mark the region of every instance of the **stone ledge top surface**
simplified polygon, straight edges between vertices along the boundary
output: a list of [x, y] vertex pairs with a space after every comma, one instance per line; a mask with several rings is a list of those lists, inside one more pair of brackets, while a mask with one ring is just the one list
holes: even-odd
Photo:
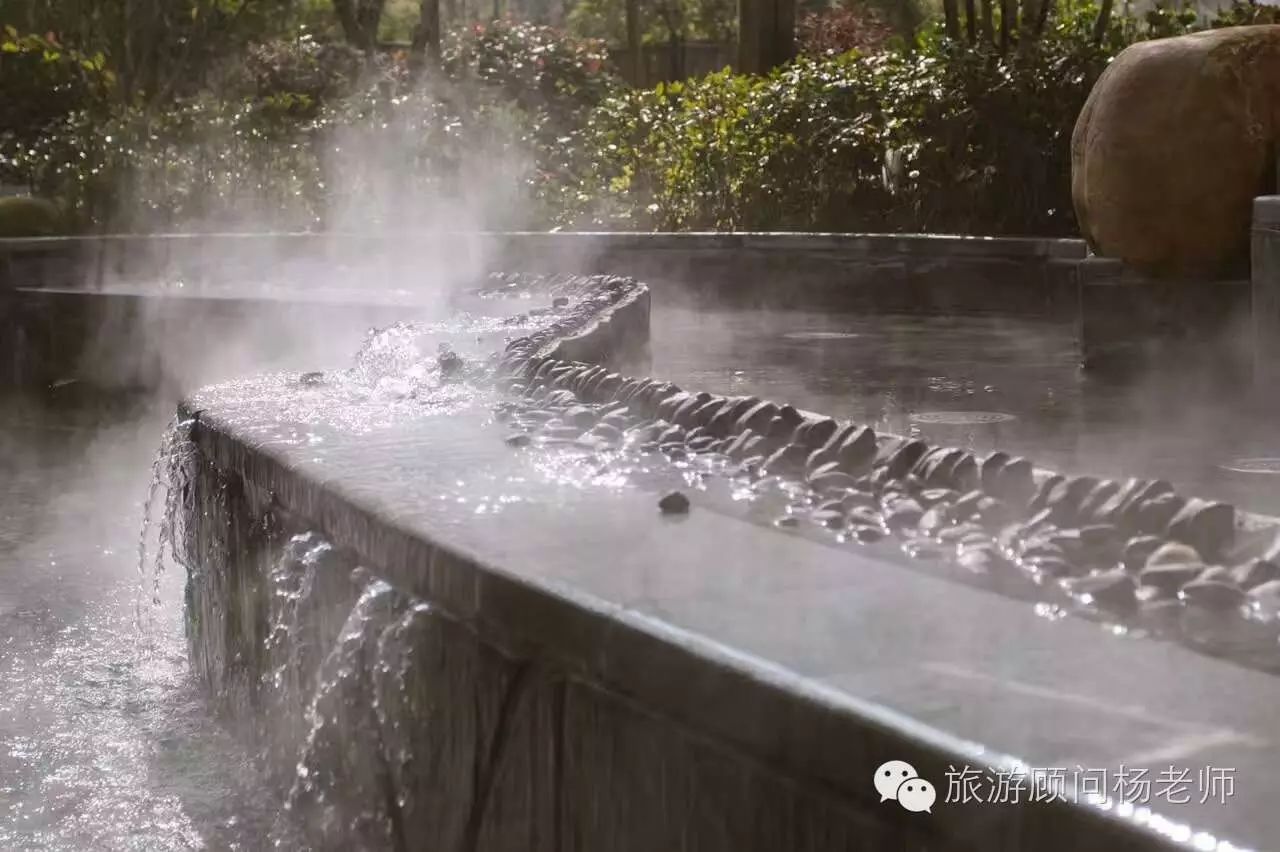
[[551, 247], [578, 250], [712, 251], [745, 250], [830, 253], [835, 252], [944, 256], [948, 255], [1080, 259], [1087, 254], [1083, 240], [1060, 238], [963, 236], [932, 234], [886, 234], [766, 232], [542, 232], [388, 233], [383, 234], [283, 232], [279, 233], [230, 233], [85, 236], [81, 237], [0, 238], [0, 253], [49, 252], [132, 246], [186, 248], [199, 245], [232, 242], [245, 244], [351, 242], [393, 243], [406, 240], [417, 242], [437, 240], [455, 245], [460, 240], [482, 243], [504, 242], [512, 246]]
[[[1105, 770], [1142, 766], [1154, 775], [1167, 767], [1234, 769], [1234, 794], [1224, 802], [1152, 803], [1164, 836], [1203, 843], [1211, 836], [1261, 848], [1280, 832], [1272, 779], [1280, 750], [1272, 709], [1280, 699], [1280, 680], [1204, 657], [1174, 645], [1109, 634], [1102, 626], [1075, 619], [1049, 620], [1033, 607], [932, 576], [891, 547], [835, 546], [756, 524], [725, 495], [692, 491], [694, 511], [682, 520], [659, 516], [656, 493], [622, 482], [592, 482], [557, 456], [507, 449], [481, 408], [417, 413], [372, 427], [357, 415], [335, 424], [332, 406], [313, 407], [287, 376], [211, 388], [188, 401], [187, 409], [202, 411], [196, 440], [221, 467], [238, 472], [399, 582], [471, 619], [511, 631], [577, 670], [784, 770], [880, 807], [864, 769], [906, 754], [939, 791], [932, 818], [943, 831], [987, 848], [1146, 848], [1137, 836], [1108, 836], [1116, 821], [1090, 807], [1024, 806], [1042, 811], [1013, 813], [997, 804], [945, 804], [947, 764], [987, 766], [1014, 756], [1032, 767]], [[326, 411], [329, 426], [307, 415], [309, 411]]]

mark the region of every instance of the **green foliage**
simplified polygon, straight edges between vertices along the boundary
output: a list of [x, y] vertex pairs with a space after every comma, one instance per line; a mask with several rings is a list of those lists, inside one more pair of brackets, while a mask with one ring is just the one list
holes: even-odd
[[900, 230], [1003, 234], [1070, 234], [1076, 230], [1070, 196], [1070, 137], [1077, 115], [1097, 77], [1126, 40], [1121, 24], [1113, 24], [1099, 45], [1093, 38], [1095, 8], [1076, 6], [1050, 21], [1038, 41], [1003, 55], [993, 44], [969, 46], [948, 42], [935, 31], [924, 31], [913, 50], [803, 57], [763, 78], [741, 77], [725, 72], [650, 91], [625, 92], [605, 102], [588, 120], [579, 145], [591, 158], [572, 186], [560, 187], [564, 226], [694, 229], [877, 231]]
[[[402, 55], [367, 59], [349, 48], [304, 38], [255, 45], [218, 93], [178, 98], [159, 111], [144, 104], [110, 104], [110, 110], [71, 109], [25, 144], [0, 148], [17, 179], [61, 200], [80, 226], [123, 231], [256, 228], [306, 229], [404, 226], [415, 199], [453, 199], [491, 227], [537, 227], [552, 216], [540, 208], [541, 186], [565, 169], [568, 146], [560, 144], [615, 87], [598, 45], [565, 39], [544, 28], [504, 23], [451, 35], [446, 42], [444, 69], [424, 80], [412, 80]], [[478, 194], [473, 187], [482, 184], [494, 190]]]
[[107, 69], [104, 55], [88, 56], [63, 46], [50, 36], [22, 35], [9, 25], [0, 34], [0, 146], [24, 144], [38, 138], [70, 112], [103, 104], [115, 84], [115, 75]]
[[47, 200], [25, 196], [0, 197], [0, 238], [56, 236], [62, 232], [61, 216], [56, 206]]

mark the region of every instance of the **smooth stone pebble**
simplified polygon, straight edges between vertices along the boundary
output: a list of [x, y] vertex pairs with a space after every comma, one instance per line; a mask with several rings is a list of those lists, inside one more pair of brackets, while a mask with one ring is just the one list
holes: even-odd
[[1248, 590], [1280, 579], [1280, 567], [1275, 563], [1265, 559], [1257, 559], [1232, 569], [1233, 579], [1243, 588]]
[[832, 471], [815, 476], [809, 480], [809, 484], [815, 489], [822, 491], [827, 491], [841, 489], [853, 489], [856, 482], [855, 478], [844, 472]]
[[864, 505], [858, 505], [848, 510], [847, 515], [848, 519], [851, 524], [879, 527], [882, 523], [881, 515], [873, 507]]
[[505, 443], [509, 446], [516, 448], [521, 448], [529, 446], [532, 439], [528, 434], [512, 434], [505, 438]]
[[1149, 568], [1155, 566], [1170, 564], [1180, 565], [1195, 564], [1201, 563], [1200, 555], [1195, 549], [1187, 545], [1174, 542], [1166, 542], [1155, 549], [1146, 560], [1145, 567]]
[[1173, 563], [1149, 564], [1139, 575], [1138, 579], [1141, 585], [1153, 587], [1165, 592], [1173, 592], [1195, 579], [1205, 567], [1197, 562], [1183, 564]]
[[985, 535], [985, 531], [980, 526], [969, 523], [965, 523], [941, 530], [938, 537], [942, 541], [946, 543], [956, 543], [969, 536], [977, 534]]
[[904, 529], [918, 524], [924, 513], [923, 508], [915, 500], [909, 498], [896, 501], [885, 508], [885, 524], [892, 529]]
[[690, 500], [681, 492], [677, 491], [673, 491], [661, 498], [658, 503], [659, 508], [663, 514], [687, 514], [690, 508]]
[[1134, 525], [1142, 532], [1154, 534], [1163, 533], [1172, 519], [1181, 509], [1186, 501], [1175, 493], [1167, 492], [1145, 500], [1136, 506], [1132, 516]]
[[1184, 585], [1179, 592], [1179, 598], [1189, 605], [1194, 605], [1216, 610], [1228, 610], [1238, 608], [1246, 602], [1246, 593], [1233, 583], [1198, 579]]
[[1134, 573], [1140, 572], [1146, 565], [1148, 558], [1165, 543], [1159, 537], [1148, 535], [1132, 537], [1125, 545], [1122, 556], [1122, 562], [1127, 571]]
[[845, 525], [845, 521], [844, 514], [838, 509], [821, 509], [811, 513], [810, 518], [815, 524], [821, 525], [831, 529], [839, 529]]
[[1190, 499], [1169, 522], [1166, 533], [1169, 538], [1189, 544], [1197, 549], [1204, 557], [1211, 558], [1218, 556], [1233, 543], [1235, 535], [1236, 509], [1228, 504], [1197, 499]]
[[861, 543], [873, 543], [882, 540], [886, 534], [880, 527], [864, 526], [853, 528], [850, 532], [851, 537]]
[[1064, 589], [1073, 596], [1085, 599], [1085, 604], [1094, 603], [1109, 610], [1129, 612], [1136, 607], [1136, 586], [1132, 578], [1122, 569], [1114, 569], [1105, 572], [1063, 580], [1062, 584]]
[[799, 517], [792, 515], [783, 515], [773, 522], [775, 526], [785, 528], [793, 528], [799, 526]]

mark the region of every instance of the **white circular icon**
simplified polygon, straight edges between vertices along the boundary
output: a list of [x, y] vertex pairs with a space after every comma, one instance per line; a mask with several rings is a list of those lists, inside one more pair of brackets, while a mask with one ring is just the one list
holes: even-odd
[[906, 780], [917, 777], [917, 772], [912, 766], [904, 761], [894, 760], [883, 763], [876, 771], [874, 781], [875, 788], [881, 796], [881, 802], [889, 800], [896, 800], [899, 788]]
[[913, 812], [931, 812], [931, 808], [936, 800], [936, 791], [931, 783], [918, 777], [914, 777], [903, 781], [896, 792], [896, 797], [899, 803], [907, 810]]

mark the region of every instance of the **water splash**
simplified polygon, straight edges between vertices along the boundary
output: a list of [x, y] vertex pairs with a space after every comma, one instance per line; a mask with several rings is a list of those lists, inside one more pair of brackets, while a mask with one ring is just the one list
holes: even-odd
[[400, 821], [400, 807], [380, 737], [378, 714], [371, 700], [371, 673], [375, 670], [379, 638], [409, 606], [408, 599], [381, 580], [372, 580], [364, 588], [318, 674], [317, 687], [305, 714], [307, 729], [286, 806], [300, 824], [307, 824], [316, 838], [342, 838], [345, 849], [405, 849]]
[[[185, 565], [178, 546], [184, 514], [183, 500], [189, 479], [190, 463], [194, 461], [195, 450], [189, 434], [197, 418], [183, 419], [175, 416], [163, 432], [158, 450], [152, 464], [151, 479], [143, 504], [143, 514], [138, 544], [138, 587], [134, 610], [136, 632], [141, 637], [152, 635], [155, 621], [155, 610], [161, 605], [160, 586], [165, 567], [166, 551], [175, 564]], [[154, 533], [157, 540], [154, 552], [149, 552], [148, 543]], [[157, 500], [162, 500], [163, 510], [156, 519]]]

